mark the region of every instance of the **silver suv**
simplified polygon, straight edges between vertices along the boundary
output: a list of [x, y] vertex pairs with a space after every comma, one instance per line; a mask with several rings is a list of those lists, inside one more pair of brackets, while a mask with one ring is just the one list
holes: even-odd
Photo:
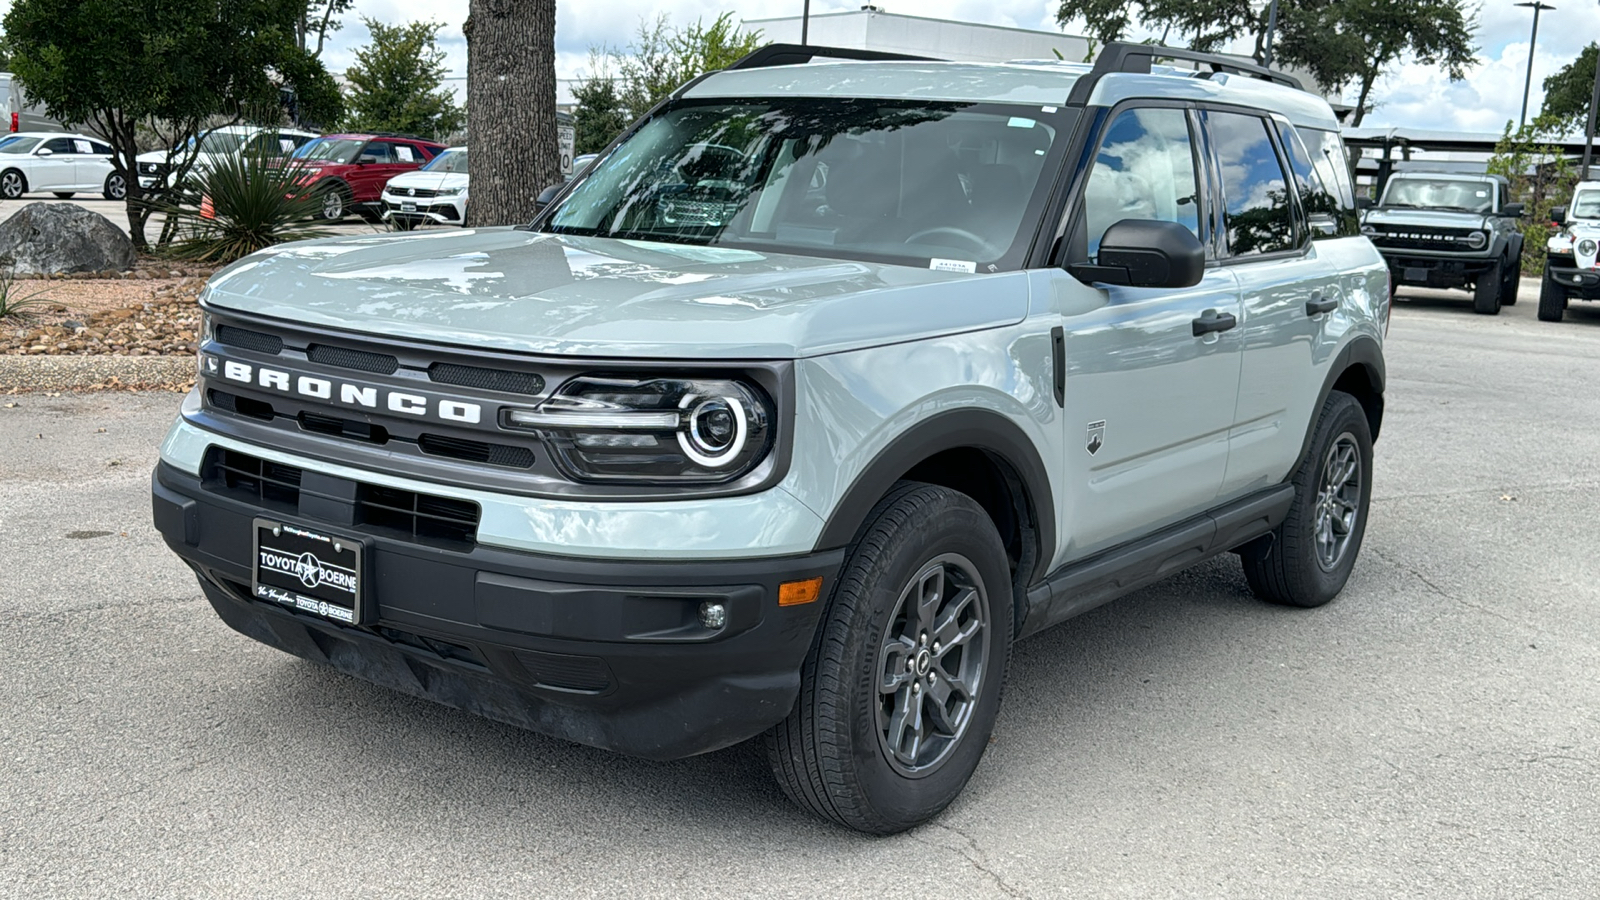
[[1524, 213], [1522, 204], [1510, 203], [1509, 182], [1502, 176], [1406, 171], [1392, 176], [1384, 186], [1378, 206], [1363, 213], [1362, 230], [1380, 250], [1389, 266], [1392, 287], [1411, 285], [1436, 288], [1472, 287], [1474, 311], [1496, 316], [1502, 307], [1515, 305], [1519, 288], [1523, 238], [1517, 221]]
[[[1305, 608], [1326, 603], [1342, 590], [1363, 542], [1382, 407], [1388, 298], [1384, 261], [1360, 233], [1335, 117], [1326, 103], [1279, 74], [1185, 51], [1112, 43], [1092, 67], [1051, 62], [969, 65], [777, 45], [688, 85], [637, 123], [527, 227], [309, 241], [260, 253], [217, 275], [207, 287], [199, 382], [165, 441], [153, 484], [155, 521], [226, 623], [254, 639], [384, 685], [569, 740], [662, 760], [762, 738], [782, 788], [805, 809], [863, 832], [894, 833], [936, 816], [966, 784], [991, 737], [1013, 642], [1202, 560], [1233, 551], [1261, 598]], [[1194, 61], [1201, 73], [1152, 65], [1152, 53]]]

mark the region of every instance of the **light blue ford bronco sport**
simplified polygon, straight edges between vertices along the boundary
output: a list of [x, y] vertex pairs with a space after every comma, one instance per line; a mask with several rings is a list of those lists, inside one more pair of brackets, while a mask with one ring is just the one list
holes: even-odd
[[[155, 522], [226, 624], [256, 640], [383, 685], [572, 741], [663, 760], [761, 738], [783, 789], [801, 806], [852, 828], [885, 834], [923, 823], [952, 801], [978, 765], [995, 724], [1013, 642], [1194, 563], [1232, 550], [1261, 598], [1307, 608], [1329, 602], [1344, 587], [1363, 541], [1383, 399], [1386, 265], [1359, 229], [1335, 118], [1326, 103], [1279, 74], [1192, 52], [1111, 43], [1094, 63], [961, 64], [777, 45], [688, 85], [638, 122], [527, 226], [318, 240], [255, 254], [217, 275], [207, 287], [199, 381], [165, 440], [153, 483]], [[1155, 54], [1192, 61], [1200, 72], [1151, 65]]]

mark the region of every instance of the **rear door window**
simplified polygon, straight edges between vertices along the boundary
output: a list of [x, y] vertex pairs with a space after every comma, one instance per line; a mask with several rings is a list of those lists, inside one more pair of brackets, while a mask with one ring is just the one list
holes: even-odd
[[1204, 113], [1207, 131], [1220, 172], [1224, 198], [1224, 228], [1229, 253], [1234, 257], [1246, 257], [1293, 251], [1298, 245], [1295, 210], [1289, 196], [1289, 179], [1283, 169], [1266, 120], [1258, 116], [1210, 110]]

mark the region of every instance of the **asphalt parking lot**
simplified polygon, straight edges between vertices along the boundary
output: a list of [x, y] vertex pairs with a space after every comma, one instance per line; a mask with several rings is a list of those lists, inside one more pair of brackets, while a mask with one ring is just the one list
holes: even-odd
[[1216, 560], [1020, 644], [995, 740], [969, 788], [935, 824], [895, 838], [870, 839], [811, 820], [782, 799], [757, 751], [745, 746], [675, 763], [646, 763], [556, 741], [384, 691], [258, 645], [224, 628], [150, 526], [146, 482], [177, 397], [151, 394], [0, 398], [0, 465], [0, 896], [37, 897], [1287, 897], [1579, 898], [1600, 895], [1600, 408], [1600, 309], [1576, 304], [1562, 325], [1535, 321], [1536, 284], [1524, 282], [1521, 303], [1495, 319], [1472, 315], [1466, 294], [1417, 296], [1398, 304], [1388, 344], [1388, 413], [1377, 451], [1374, 502], [1363, 553], [1344, 596], [1319, 611], [1277, 609], [1253, 601], [1232, 557]]

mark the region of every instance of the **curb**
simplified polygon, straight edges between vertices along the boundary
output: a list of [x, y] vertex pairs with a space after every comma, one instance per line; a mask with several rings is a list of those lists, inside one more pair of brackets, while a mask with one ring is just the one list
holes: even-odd
[[102, 355], [66, 356], [39, 355], [35, 356], [0, 355], [0, 395], [35, 392], [62, 391], [153, 389], [181, 390], [195, 380], [195, 357], [191, 355], [175, 356], [124, 356]]

